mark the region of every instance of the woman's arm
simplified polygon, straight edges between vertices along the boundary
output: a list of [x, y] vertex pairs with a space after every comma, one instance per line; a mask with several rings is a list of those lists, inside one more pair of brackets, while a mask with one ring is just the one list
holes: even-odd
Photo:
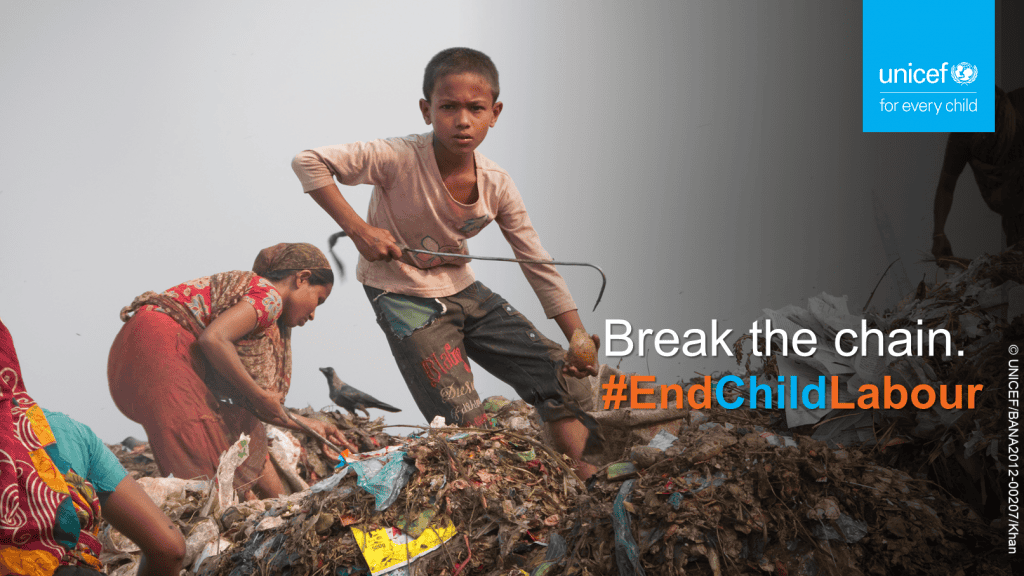
[[240, 302], [222, 313], [203, 331], [198, 340], [200, 347], [213, 367], [223, 376], [243, 395], [251, 401], [255, 415], [265, 422], [279, 426], [296, 429], [296, 425], [290, 421], [284, 410], [282, 394], [262, 389], [247, 372], [238, 355], [235, 343], [257, 328], [257, 313], [254, 307], [246, 302]]
[[255, 410], [254, 414], [263, 421], [280, 427], [304, 433], [303, 428], [294, 422], [291, 418], [299, 419], [316, 432], [340, 446], [352, 448], [343, 434], [334, 426], [296, 415], [289, 417], [283, 405], [284, 398], [282, 394], [262, 389], [252, 378], [243, 365], [238, 355], [235, 343], [257, 327], [257, 314], [255, 308], [247, 302], [240, 302], [217, 317], [200, 335], [199, 344], [214, 368], [232, 384], [242, 394], [250, 400]]
[[142, 555], [137, 574], [141, 576], [177, 576], [182, 568], [185, 552], [185, 541], [181, 533], [171, 520], [158, 508], [141, 486], [130, 476], [126, 476], [118, 485], [102, 507], [102, 517], [140, 548]]

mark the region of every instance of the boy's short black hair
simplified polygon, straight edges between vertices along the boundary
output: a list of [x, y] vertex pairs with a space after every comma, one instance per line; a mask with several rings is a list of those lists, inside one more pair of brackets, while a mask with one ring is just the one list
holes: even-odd
[[441, 51], [432, 58], [425, 69], [423, 86], [424, 98], [429, 102], [437, 79], [449, 74], [456, 74], [470, 72], [479, 74], [487, 80], [492, 90], [492, 100], [496, 103], [499, 93], [499, 87], [498, 72], [493, 62], [486, 54], [474, 49], [462, 47], [455, 47]]

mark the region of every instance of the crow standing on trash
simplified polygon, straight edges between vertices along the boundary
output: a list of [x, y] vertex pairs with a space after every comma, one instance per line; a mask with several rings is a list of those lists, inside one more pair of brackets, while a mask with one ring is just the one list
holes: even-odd
[[330, 398], [334, 403], [350, 412], [351, 414], [356, 415], [356, 410], [361, 410], [369, 418], [367, 408], [371, 407], [392, 412], [400, 412], [401, 410], [378, 400], [373, 397], [354, 388], [339, 379], [332, 367], [319, 368], [327, 379], [330, 391]]

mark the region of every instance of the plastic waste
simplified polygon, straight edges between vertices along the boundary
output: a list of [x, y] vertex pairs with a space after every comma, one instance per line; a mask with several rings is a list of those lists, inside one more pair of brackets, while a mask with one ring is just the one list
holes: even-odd
[[639, 550], [632, 534], [631, 520], [630, 515], [624, 506], [630, 499], [635, 479], [630, 479], [623, 483], [615, 499], [612, 510], [612, 522], [615, 535], [615, 543], [614, 547], [619, 576], [646, 576], [639, 559]]

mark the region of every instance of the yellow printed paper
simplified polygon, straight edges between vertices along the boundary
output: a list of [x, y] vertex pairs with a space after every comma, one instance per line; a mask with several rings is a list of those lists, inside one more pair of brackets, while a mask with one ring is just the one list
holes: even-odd
[[355, 527], [351, 529], [370, 570], [372, 576], [376, 576], [405, 565], [419, 556], [434, 550], [457, 534], [457, 530], [449, 519], [448, 526], [442, 529], [429, 528], [424, 531], [419, 538], [413, 539], [398, 529], [393, 527], [383, 528], [367, 533]]

